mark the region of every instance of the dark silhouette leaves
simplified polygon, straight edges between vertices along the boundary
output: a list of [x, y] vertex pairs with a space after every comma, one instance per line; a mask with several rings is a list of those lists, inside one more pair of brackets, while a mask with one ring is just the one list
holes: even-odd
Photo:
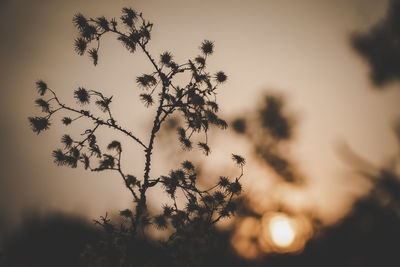
[[49, 128], [51, 124], [49, 121], [49, 119], [45, 117], [29, 117], [28, 119], [30, 123], [31, 127], [34, 132], [38, 134], [43, 131], [49, 129]]
[[157, 228], [158, 229], [163, 230], [161, 229], [166, 229], [168, 225], [167, 222], [167, 220], [164, 214], [156, 216], [155, 216], [153, 220], [154, 223]]
[[96, 66], [98, 63], [98, 50], [94, 48], [93, 48], [88, 51], [89, 55], [89, 56], [92, 60], [94, 65]]
[[202, 150], [205, 155], [207, 155], [211, 152], [209, 147], [206, 143], [202, 142], [199, 142], [198, 145], [198, 147]]
[[192, 171], [194, 170], [194, 166], [190, 161], [186, 160], [182, 163], [182, 167], [186, 170], [188, 171]]
[[[155, 151], [156, 136], [165, 121], [178, 112], [183, 119], [184, 127], [178, 127], [178, 139], [184, 149], [192, 149], [192, 139], [206, 141], [195, 143], [206, 156], [210, 154], [207, 132], [212, 125], [226, 130], [228, 123], [217, 115], [219, 108], [216, 102], [217, 88], [227, 80], [227, 76], [222, 70], [212, 74], [206, 70], [207, 59], [214, 51], [214, 42], [205, 39], [200, 45], [201, 55], [179, 63], [175, 62], [171, 52], [167, 51], [162, 53], [158, 60], [153, 57], [147, 47], [151, 34], [153, 24], [131, 8], [123, 8], [119, 23], [114, 19], [108, 19], [103, 16], [92, 18], [87, 18], [78, 12], [73, 18], [73, 23], [79, 32], [74, 42], [74, 49], [79, 56], [87, 53], [94, 65], [98, 64], [101, 38], [106, 34], [112, 35], [124, 45], [130, 52], [141, 51], [154, 69], [136, 78], [137, 85], [147, 91], [138, 96], [147, 108], [155, 104], [153, 124], [145, 142], [130, 129], [125, 128], [117, 123], [110, 106], [113, 97], [105, 97], [100, 91], [87, 89], [80, 87], [74, 91], [73, 96], [77, 103], [83, 105], [89, 104], [91, 100], [103, 112], [99, 115], [91, 110], [76, 108], [65, 103], [42, 80], [36, 83], [37, 90], [42, 97], [48, 90], [52, 94], [48, 99], [40, 98], [34, 102], [48, 115], [44, 117], [29, 117], [29, 121], [34, 132], [38, 133], [49, 128], [51, 117], [55, 114], [68, 113], [60, 120], [65, 126], [80, 119], [79, 125], [85, 122], [84, 127], [74, 138], [67, 134], [62, 135], [61, 140], [63, 148], [54, 150], [52, 156], [55, 164], [75, 168], [80, 164], [86, 169], [97, 172], [104, 171], [111, 172], [118, 175], [131, 195], [135, 208], [119, 211], [123, 221], [117, 227], [107, 216], [102, 216], [94, 222], [101, 226], [110, 238], [115, 238], [118, 252], [124, 251], [119, 262], [124, 262], [130, 254], [126, 244], [145, 232], [145, 228], [151, 225], [160, 230], [173, 229], [167, 245], [176, 244], [188, 238], [196, 228], [208, 234], [212, 232], [214, 226], [221, 218], [232, 216], [235, 210], [234, 201], [242, 191], [242, 186], [239, 181], [243, 174], [244, 157], [233, 154], [232, 158], [240, 170], [240, 175], [232, 182], [227, 178], [222, 179], [209, 189], [202, 188], [197, 182], [198, 174], [193, 163], [187, 160], [183, 161], [178, 169], [171, 170], [168, 175], [154, 177], [150, 170], [154, 165], [151, 158]], [[114, 140], [105, 146], [111, 154], [102, 153], [104, 142], [97, 140], [98, 132], [105, 127], [124, 136], [141, 147], [145, 159], [143, 175], [137, 176], [125, 173], [125, 167], [121, 164], [122, 154], [122, 147], [119, 141]], [[154, 216], [147, 206], [147, 190], [157, 186], [163, 188], [174, 205], [164, 205], [162, 214]], [[88, 248], [87, 253], [101, 253], [100, 243]], [[177, 199], [182, 193], [185, 197], [183, 205], [177, 204]], [[182, 85], [182, 73], [188, 77], [187, 83]], [[198, 139], [196, 135], [204, 135], [204, 139]]]
[[133, 27], [134, 26], [134, 22], [137, 18], [138, 17], [136, 12], [133, 9], [129, 8], [123, 8], [122, 11], [123, 15], [121, 17], [122, 22], [129, 27]]
[[151, 95], [149, 94], [142, 93], [144, 94], [140, 94], [140, 98], [146, 107], [148, 107], [152, 105], [153, 103], [153, 99]]
[[44, 81], [40, 80], [36, 82], [36, 87], [38, 91], [38, 92], [42, 97], [45, 94], [48, 88], [46, 83]]
[[50, 106], [48, 102], [41, 98], [40, 98], [36, 100], [35, 99], [35, 104], [36, 102], [37, 106], [42, 108], [42, 112], [46, 112], [46, 113], [50, 112]]
[[63, 135], [61, 139], [61, 143], [63, 143], [64, 144], [66, 148], [70, 148], [73, 143], [73, 139], [68, 135], [66, 134], [64, 135]]
[[111, 150], [115, 149], [116, 151], [120, 153], [121, 151], [122, 153], [122, 150], [121, 143], [117, 141], [116, 142], [115, 140], [111, 142], [107, 147], [107, 149]]
[[144, 75], [137, 77], [137, 79], [136, 80], [140, 87], [147, 88], [156, 85], [157, 81], [155, 77], [151, 75], [146, 74], [142, 74]]
[[77, 39], [76, 37], [74, 44], [75, 50], [77, 53], [77, 54], [82, 56], [85, 52], [87, 47], [87, 42], [82, 37], [78, 37]]
[[109, 25], [110, 24], [108, 20], [103, 16], [97, 18], [97, 22], [96, 22], [99, 27], [103, 30], [105, 31], [109, 31], [110, 30]]
[[82, 30], [88, 26], [88, 22], [86, 18], [85, 18], [80, 12], [73, 17], [73, 22], [74, 26], [78, 28], [78, 29], [82, 31]]

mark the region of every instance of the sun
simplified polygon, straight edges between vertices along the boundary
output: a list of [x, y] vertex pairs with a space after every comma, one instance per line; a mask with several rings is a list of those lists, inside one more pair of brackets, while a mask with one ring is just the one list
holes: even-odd
[[295, 232], [289, 220], [286, 216], [282, 215], [275, 215], [270, 219], [269, 224], [269, 228], [271, 233], [272, 239], [272, 240], [277, 246], [282, 247], [287, 247], [292, 244], [295, 238]]

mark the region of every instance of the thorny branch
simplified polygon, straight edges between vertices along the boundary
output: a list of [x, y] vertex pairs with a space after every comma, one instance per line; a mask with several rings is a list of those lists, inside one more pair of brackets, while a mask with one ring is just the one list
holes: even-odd
[[[46, 83], [40, 80], [36, 83], [39, 94], [43, 96], [49, 91], [51, 96], [48, 100], [39, 97], [35, 102], [47, 115], [43, 117], [30, 117], [29, 120], [34, 132], [39, 133], [49, 128], [54, 114], [64, 111], [77, 117], [62, 117], [63, 124], [68, 125], [86, 117], [93, 125], [81, 134], [81, 140], [75, 139], [65, 133], [61, 140], [65, 147], [53, 151], [54, 162], [59, 165], [63, 165], [75, 168], [81, 162], [85, 169], [98, 172], [108, 170], [118, 172], [137, 205], [135, 213], [128, 209], [121, 211], [121, 215], [130, 219], [131, 227], [125, 228], [122, 224], [118, 234], [128, 233], [133, 237], [148, 224], [153, 224], [160, 229], [166, 229], [169, 223], [175, 228], [176, 232], [171, 235], [170, 240], [182, 233], [183, 229], [199, 224], [212, 226], [222, 218], [232, 216], [235, 212], [234, 197], [241, 193], [242, 187], [239, 181], [242, 177], [245, 161], [242, 157], [233, 154], [232, 158], [241, 169], [240, 175], [232, 182], [226, 177], [220, 177], [217, 184], [206, 190], [201, 190], [196, 182], [197, 174], [194, 165], [188, 161], [183, 162], [181, 168], [171, 171], [168, 175], [155, 178], [150, 177], [152, 158], [156, 136], [164, 122], [175, 112], [180, 113], [185, 123], [185, 128], [178, 127], [178, 138], [184, 149], [193, 149], [192, 139], [193, 133], [203, 133], [206, 141], [196, 144], [207, 156], [210, 152], [207, 133], [211, 124], [225, 130], [227, 123], [216, 115], [219, 109], [216, 98], [218, 86], [227, 80], [225, 73], [220, 71], [212, 75], [206, 71], [206, 59], [214, 52], [214, 43], [208, 40], [203, 41], [200, 47], [201, 54], [181, 64], [175, 62], [170, 52], [163, 52], [158, 62], [149, 52], [147, 45], [151, 38], [152, 23], [144, 19], [142, 14], [128, 8], [123, 8], [120, 25], [115, 18], [110, 20], [103, 17], [86, 19], [82, 14], [76, 14], [72, 21], [80, 33], [75, 42], [75, 50], [80, 55], [88, 54], [94, 65], [98, 64], [100, 44], [101, 38], [107, 33], [113, 33], [129, 52], [135, 53], [138, 46], [155, 70], [150, 73], [136, 77], [137, 84], [144, 92], [139, 95], [146, 108], [154, 104], [153, 97], [159, 97], [147, 145], [135, 134], [118, 124], [111, 111], [111, 104], [113, 96], [107, 97], [101, 92], [80, 87], [74, 91], [74, 97], [80, 105], [87, 105], [94, 99], [97, 106], [108, 118], [97, 117], [87, 109], [74, 108], [60, 101], [54, 90], [49, 88]], [[144, 149], [145, 164], [142, 179], [123, 172], [121, 164], [122, 144], [114, 139], [106, 148], [115, 154], [103, 153], [95, 135], [101, 126], [106, 126], [129, 137]], [[160, 184], [172, 200], [174, 206], [164, 205], [162, 214], [149, 218], [146, 202], [146, 194], [147, 190]], [[110, 232], [117, 232], [107, 215], [94, 221]], [[189, 81], [183, 86], [175, 84], [175, 77], [182, 73], [189, 73]], [[181, 191], [186, 200], [185, 207], [178, 207], [176, 196], [177, 190]], [[92, 163], [95, 158], [99, 159], [95, 168]], [[92, 48], [88, 47], [93, 43]]]

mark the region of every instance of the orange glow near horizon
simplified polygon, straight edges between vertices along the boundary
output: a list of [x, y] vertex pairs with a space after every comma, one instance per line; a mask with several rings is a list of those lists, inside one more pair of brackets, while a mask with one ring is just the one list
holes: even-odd
[[303, 250], [306, 243], [313, 235], [313, 228], [309, 218], [299, 215], [290, 216], [282, 212], [268, 212], [260, 219], [253, 217], [246, 217], [241, 219], [238, 223], [234, 234], [231, 241], [233, 246], [239, 255], [247, 259], [256, 259], [272, 253], [297, 253]]
[[286, 216], [282, 215], [276, 215], [270, 219], [269, 226], [271, 234], [272, 240], [276, 245], [282, 247], [286, 247], [290, 246], [293, 242], [295, 238], [296, 234], [290, 222]]

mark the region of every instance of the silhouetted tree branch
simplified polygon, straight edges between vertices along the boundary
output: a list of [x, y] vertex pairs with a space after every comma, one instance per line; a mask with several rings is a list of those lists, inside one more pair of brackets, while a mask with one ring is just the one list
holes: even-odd
[[[154, 144], [157, 134], [168, 117], [175, 113], [180, 113], [185, 123], [185, 128], [178, 128], [178, 137], [183, 149], [192, 149], [193, 134], [204, 134], [204, 141], [198, 143], [197, 147], [207, 155], [211, 152], [208, 142], [207, 133], [211, 124], [225, 130], [228, 124], [218, 116], [217, 88], [228, 79], [222, 70], [213, 75], [206, 71], [207, 57], [214, 53], [214, 42], [207, 40], [203, 41], [200, 47], [201, 54], [181, 64], [176, 63], [170, 51], [162, 52], [158, 61], [150, 54], [147, 45], [151, 38], [152, 24], [139, 13], [130, 8], [123, 8], [119, 23], [116, 19], [108, 19], [104, 17], [87, 18], [81, 14], [74, 15], [73, 22], [79, 33], [74, 44], [76, 52], [80, 55], [88, 54], [95, 66], [99, 63], [99, 53], [101, 39], [106, 34], [113, 34], [129, 52], [136, 53], [138, 48], [143, 52], [154, 69], [152, 73], [146, 73], [136, 78], [137, 85], [144, 91], [139, 97], [146, 107], [157, 105], [151, 129], [147, 141], [130, 130], [118, 124], [112, 113], [111, 105], [113, 96], [106, 96], [101, 92], [80, 87], [73, 92], [80, 109], [63, 103], [52, 89], [43, 81], [39, 80], [36, 84], [39, 96], [51, 95], [48, 99], [40, 98], [35, 101], [46, 115], [29, 118], [32, 129], [37, 135], [51, 126], [54, 115], [63, 112], [69, 114], [62, 119], [63, 125], [70, 125], [76, 121], [86, 119], [90, 126], [82, 132], [80, 138], [73, 138], [66, 133], [61, 140], [64, 147], [53, 151], [54, 162], [58, 165], [75, 168], [79, 164], [91, 171], [98, 172], [107, 170], [117, 172], [123, 180], [126, 187], [131, 193], [136, 204], [135, 212], [127, 209], [120, 212], [121, 216], [128, 218], [131, 226], [120, 225], [119, 229], [113, 225], [107, 215], [94, 221], [110, 233], [133, 238], [138, 234], [138, 230], [152, 224], [159, 229], [166, 229], [170, 223], [175, 230], [168, 242], [178, 239], [189, 229], [194, 229], [193, 225], [203, 225], [205, 229], [209, 229], [222, 218], [234, 215], [236, 207], [233, 199], [243, 191], [240, 181], [243, 175], [243, 167], [246, 161], [240, 156], [233, 154], [232, 158], [240, 169], [240, 175], [232, 182], [226, 177], [220, 177], [216, 185], [206, 190], [201, 190], [196, 182], [197, 174], [194, 165], [189, 161], [184, 161], [180, 168], [173, 170], [167, 175], [155, 178], [151, 177], [152, 154], [154, 153]], [[124, 134], [144, 149], [145, 164], [142, 179], [124, 172], [121, 164], [122, 144], [115, 139], [106, 148], [109, 152], [104, 154], [97, 141], [97, 130], [105, 127]], [[150, 216], [147, 207], [147, 191], [156, 186], [162, 186], [173, 202], [172, 206], [164, 205], [162, 214]], [[185, 85], [179, 85], [175, 78], [182, 73], [188, 73], [190, 78]], [[180, 190], [186, 199], [185, 207], [179, 207], [176, 200], [176, 195]], [[96, 117], [88, 106], [93, 102], [104, 115]], [[96, 158], [98, 163], [93, 163]]]

